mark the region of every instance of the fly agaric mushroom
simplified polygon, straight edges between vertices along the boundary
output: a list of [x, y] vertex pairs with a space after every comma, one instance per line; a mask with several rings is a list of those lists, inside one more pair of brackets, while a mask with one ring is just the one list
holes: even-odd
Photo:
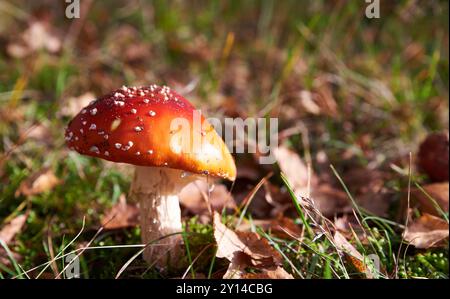
[[[150, 244], [144, 249], [143, 256], [146, 261], [165, 268], [170, 257], [174, 262], [179, 256], [181, 236], [176, 234], [182, 230], [181, 217], [178, 194], [184, 186], [203, 175], [208, 175], [234, 181], [236, 174], [236, 167], [232, 157], [223, 141], [209, 123], [201, 116], [202, 126], [199, 130], [192, 126], [196, 110], [187, 100], [169, 88], [151, 85], [147, 87], [123, 87], [89, 104], [69, 123], [65, 136], [67, 145], [81, 154], [100, 158], [111, 161], [131, 164], [135, 165], [135, 173], [129, 193], [130, 198], [139, 202], [140, 208], [141, 236], [144, 244]], [[175, 137], [177, 131], [172, 128], [174, 119], [184, 119], [190, 126], [186, 137], [188, 141], [199, 140], [197, 151], [181, 150], [186, 139]]]

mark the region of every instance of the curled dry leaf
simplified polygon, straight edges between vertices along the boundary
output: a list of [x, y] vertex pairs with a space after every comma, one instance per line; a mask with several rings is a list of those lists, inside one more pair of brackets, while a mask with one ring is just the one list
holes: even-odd
[[210, 215], [210, 210], [219, 211], [224, 208], [228, 208], [232, 209], [236, 208], [235, 202], [225, 185], [217, 184], [210, 186], [208, 184], [205, 180], [196, 180], [182, 189], [179, 195], [180, 204], [193, 214], [198, 215]]
[[139, 210], [136, 205], [128, 204], [124, 195], [122, 194], [120, 197], [118, 202], [108, 211], [105, 214], [101, 220], [101, 224], [104, 228], [109, 230], [126, 228], [131, 227], [138, 225], [139, 221]]
[[[306, 165], [302, 160], [297, 153], [287, 148], [286, 146], [281, 145], [274, 150], [274, 154], [281, 171], [285, 174], [292, 186], [292, 187], [296, 193], [301, 192], [302, 196], [306, 196], [309, 178], [308, 177], [308, 169]], [[311, 177], [311, 184], [316, 179]]]
[[419, 218], [411, 222], [405, 230], [403, 236], [405, 241], [409, 242], [409, 243], [417, 248], [425, 249], [431, 247], [448, 246], [449, 226], [447, 222], [440, 218], [426, 213]]
[[348, 241], [347, 240], [340, 232], [336, 231], [333, 238], [336, 246], [340, 250], [344, 252], [361, 261], [363, 261], [363, 255]]
[[214, 212], [214, 236], [218, 247], [216, 255], [219, 258], [226, 258], [231, 262], [224, 278], [244, 278], [248, 273], [244, 270], [249, 267], [252, 267], [259, 271], [262, 276], [271, 276], [271, 278], [294, 278], [281, 267], [282, 258], [279, 252], [272, 247], [266, 239], [262, 238], [257, 234], [252, 232], [235, 232], [227, 228], [221, 221], [219, 213]]
[[449, 181], [449, 132], [442, 132], [440, 133], [435, 133], [428, 135], [426, 139], [422, 143], [419, 148], [418, 159], [418, 164], [421, 169], [434, 181]]
[[374, 278], [374, 275], [369, 267], [365, 263], [363, 255], [343, 236], [340, 232], [336, 231], [333, 238], [335, 244], [338, 249], [344, 253], [346, 258], [360, 273], [364, 273], [367, 278]]
[[19, 188], [16, 190], [15, 195], [17, 197], [21, 195], [29, 196], [38, 194], [52, 190], [56, 186], [62, 182], [55, 176], [52, 170], [48, 168], [45, 168], [40, 171], [34, 174], [20, 184]]
[[411, 197], [421, 211], [427, 213], [437, 216], [440, 216], [440, 213], [433, 202], [433, 199], [443, 212], [448, 213], [449, 209], [449, 182], [443, 183], [436, 183], [423, 186], [425, 193], [421, 189], [416, 188], [411, 191]]
[[0, 239], [4, 241], [7, 245], [8, 244], [13, 240], [17, 233], [19, 233], [22, 229], [25, 223], [28, 216], [27, 212], [26, 214], [22, 214], [17, 216], [4, 226], [0, 231]]
[[320, 107], [315, 103], [313, 99], [313, 94], [309, 91], [305, 90], [301, 90], [299, 94], [300, 102], [303, 108], [308, 112], [315, 115], [319, 115], [321, 111]]

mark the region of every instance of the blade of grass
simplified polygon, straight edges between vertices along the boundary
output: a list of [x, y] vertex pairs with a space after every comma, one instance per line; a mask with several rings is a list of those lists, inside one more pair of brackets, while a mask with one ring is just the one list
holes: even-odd
[[295, 207], [298, 213], [303, 224], [306, 229], [309, 236], [311, 237], [314, 235], [312, 230], [304, 214], [300, 205], [300, 203], [287, 178], [284, 173], [280, 173], [281, 178], [286, 187], [287, 188]]

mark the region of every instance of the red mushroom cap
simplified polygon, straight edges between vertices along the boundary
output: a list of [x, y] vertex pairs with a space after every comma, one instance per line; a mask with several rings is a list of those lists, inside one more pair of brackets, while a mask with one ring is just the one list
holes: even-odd
[[[65, 134], [66, 143], [70, 148], [82, 154], [100, 158], [111, 161], [143, 166], [169, 167], [199, 174], [204, 174], [234, 180], [236, 176], [236, 167], [233, 159], [228, 149], [221, 138], [210, 124], [206, 122], [203, 116], [199, 115], [201, 128], [197, 130], [194, 121], [195, 108], [185, 98], [166, 87], [152, 85], [147, 87], [123, 87], [93, 102], [82, 110], [69, 124]], [[181, 118], [187, 121], [190, 127], [187, 137], [184, 130], [173, 129], [173, 120]], [[184, 147], [186, 140], [190, 141], [191, 147]], [[184, 142], [180, 136], [184, 136]], [[192, 147], [198, 143], [198, 147]]]

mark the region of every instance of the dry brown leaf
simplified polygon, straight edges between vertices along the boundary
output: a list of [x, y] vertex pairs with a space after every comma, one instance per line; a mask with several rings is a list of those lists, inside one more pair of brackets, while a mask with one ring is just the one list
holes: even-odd
[[300, 238], [302, 234], [302, 230], [299, 225], [296, 224], [292, 219], [285, 217], [279, 217], [276, 219], [274, 219], [270, 221], [270, 225], [269, 227], [273, 235], [280, 238], [289, 239], [296, 238]]
[[248, 267], [255, 267], [263, 273], [274, 276], [280, 276], [277, 278], [292, 278], [292, 276], [286, 272], [280, 267], [282, 259], [280, 253], [270, 246], [267, 240], [262, 238], [257, 234], [252, 232], [234, 232], [221, 223], [220, 215], [216, 212], [214, 214], [214, 235], [218, 248], [216, 254], [217, 257], [227, 259], [231, 262], [224, 278], [243, 278], [246, 273], [245, 270]]
[[38, 194], [49, 191], [62, 182], [56, 176], [50, 168], [45, 168], [40, 171], [34, 174], [21, 183], [18, 189], [16, 190], [15, 195], [17, 197], [21, 195], [29, 196]]
[[[444, 212], [448, 213], [449, 209], [449, 182], [443, 183], [437, 183], [426, 185], [422, 187], [425, 191], [436, 203]], [[417, 188], [411, 191], [411, 196], [412, 200], [416, 202], [420, 211], [431, 214], [436, 216], [440, 216], [440, 212], [436, 208], [434, 204], [426, 194], [421, 190]]]
[[349, 170], [343, 175], [346, 183], [349, 187], [351, 193], [355, 195], [357, 204], [361, 207], [378, 216], [385, 217], [387, 216], [390, 206], [394, 198], [387, 188], [385, 187], [386, 182], [390, 180], [390, 174], [379, 170], [372, 170], [365, 168], [360, 168], [356, 167]]
[[77, 115], [84, 107], [88, 106], [91, 101], [95, 100], [95, 96], [92, 92], [88, 92], [76, 97], [72, 97], [66, 100], [63, 104], [61, 109], [60, 110], [60, 114], [64, 116], [73, 117]]
[[105, 214], [101, 220], [101, 224], [105, 229], [110, 230], [126, 228], [131, 227], [138, 225], [139, 221], [139, 210], [137, 206], [131, 204], [127, 204], [125, 196], [122, 194], [120, 197], [118, 202], [108, 211]]
[[419, 148], [418, 159], [418, 165], [432, 180], [437, 182], [449, 180], [449, 132], [442, 132], [440, 133], [435, 133], [428, 135], [426, 139], [422, 143]]
[[282, 267], [278, 267], [274, 270], [261, 272], [259, 273], [246, 273], [241, 276], [241, 278], [246, 279], [293, 279], [293, 276], [285, 271]]
[[228, 208], [232, 209], [236, 208], [235, 202], [225, 185], [220, 184], [216, 184], [209, 190], [208, 183], [204, 180], [198, 180], [189, 184], [181, 190], [179, 196], [180, 204], [191, 213], [197, 215], [210, 215], [210, 210], [219, 211], [224, 208]]
[[313, 99], [313, 94], [309, 91], [305, 90], [301, 90], [299, 94], [300, 102], [303, 108], [308, 112], [315, 115], [319, 115], [321, 111], [320, 107], [315, 103]]
[[[280, 216], [278, 218], [269, 220], [253, 220], [252, 224], [261, 228], [265, 231], [270, 231], [271, 234], [277, 237], [285, 239], [297, 239], [301, 237], [302, 231], [301, 227], [295, 223], [292, 219], [286, 217]], [[237, 228], [241, 231], [248, 231], [253, 227], [248, 223], [243, 223]]]
[[346, 213], [348, 214], [344, 214], [340, 217], [335, 218], [334, 223], [334, 225], [335, 229], [339, 231], [343, 236], [347, 238], [351, 238], [353, 236], [354, 232], [358, 238], [361, 242], [362, 244], [367, 243], [367, 237], [364, 230], [361, 226], [354, 214], [350, 213]]
[[440, 218], [426, 213], [419, 218], [411, 222], [406, 229], [403, 236], [405, 241], [406, 241], [417, 248], [427, 249], [426, 248], [443, 246], [448, 245], [449, 230], [449, 226], [447, 222]]
[[335, 188], [327, 182], [320, 181], [311, 169], [310, 178], [310, 190], [308, 190], [308, 169], [297, 153], [281, 145], [274, 152], [276, 158], [281, 170], [287, 177], [295, 193], [300, 196], [313, 198], [317, 209], [325, 216], [332, 216], [337, 213], [347, 212], [351, 211], [350, 201], [344, 192]]
[[337, 231], [336, 231], [334, 235], [334, 242], [338, 249], [344, 252], [361, 261], [363, 261], [363, 255], [348, 241], [347, 240], [342, 234]]
[[51, 32], [49, 24], [41, 22], [33, 22], [30, 26], [21, 36], [19, 41], [11, 43], [7, 46], [7, 53], [13, 57], [20, 58], [24, 57], [32, 53], [43, 49], [51, 53], [57, 53], [61, 48], [61, 40], [55, 34]]
[[50, 131], [48, 126], [46, 124], [38, 123], [40, 124], [35, 124], [30, 127], [25, 128], [21, 128], [20, 135], [26, 140], [32, 139], [37, 141], [48, 145], [52, 143], [53, 139]]
[[323, 183], [311, 189], [311, 198], [313, 198], [316, 207], [324, 216], [329, 217], [333, 216], [337, 213], [344, 213], [351, 212], [351, 206], [350, 202], [346, 193], [342, 191], [335, 188], [329, 184]]
[[425, 56], [425, 50], [423, 46], [419, 43], [415, 42], [412, 42], [407, 45], [403, 51], [402, 55], [404, 56], [405, 61], [414, 62], [422, 62]]
[[[308, 185], [308, 169], [306, 165], [302, 160], [297, 153], [289, 149], [285, 145], [281, 145], [274, 150], [274, 154], [278, 164], [281, 170], [286, 176], [291, 184], [292, 187], [296, 193], [300, 193], [302, 196], [306, 196], [307, 189]], [[311, 172], [311, 184], [314, 184], [316, 180], [313, 174]]]
[[216, 211], [214, 214], [214, 236], [218, 245], [216, 256], [220, 258], [227, 258], [230, 262], [233, 258], [236, 252], [242, 252], [248, 255], [252, 259], [251, 263], [256, 266], [261, 265], [274, 265], [281, 262], [281, 255], [276, 250], [271, 247], [266, 239], [262, 239], [258, 234], [247, 232], [235, 232], [227, 228], [220, 220], [220, 216]]
[[256, 273], [247, 273], [246, 268], [250, 265], [249, 260], [249, 256], [241, 252], [237, 252], [233, 258], [226, 272], [223, 277], [225, 279], [293, 279], [293, 276], [284, 270], [281, 266], [277, 266], [273, 269], [263, 269]]
[[363, 255], [339, 232], [337, 230], [334, 235], [334, 242], [337, 248], [342, 251], [345, 255], [346, 259], [361, 273], [365, 274], [367, 278], [374, 278], [373, 274], [367, 265], [365, 264]]
[[378, 193], [368, 193], [359, 195], [356, 200], [358, 206], [363, 208], [369, 212], [375, 215], [382, 217], [388, 217], [389, 208], [394, 198], [391, 193], [383, 192]]
[[14, 238], [22, 229], [25, 223], [29, 213], [25, 213], [17, 216], [14, 218], [8, 223], [0, 230], [0, 239], [4, 241], [6, 244], [10, 244], [10, 243]]
[[314, 86], [316, 91], [314, 99], [317, 104], [322, 112], [331, 117], [336, 118], [339, 114], [338, 110], [338, 106], [334, 98], [331, 86], [328, 79], [324, 77], [318, 77], [314, 82]]
[[[27, 213], [16, 216], [10, 222], [3, 226], [3, 227], [0, 231], [0, 239], [8, 245], [12, 242], [17, 234], [22, 231], [28, 217], [28, 213]], [[11, 265], [11, 261], [7, 253], [4, 248], [0, 246], [0, 263], [8, 267]], [[15, 252], [10, 252], [15, 260], [18, 261], [22, 258], [19, 254]]]
[[[3, 248], [0, 248], [0, 264], [1, 264], [7, 267], [10, 267], [12, 263], [10, 258], [6, 252]], [[22, 256], [19, 254], [15, 252], [11, 252], [12, 256], [15, 261], [19, 262], [22, 260]]]

